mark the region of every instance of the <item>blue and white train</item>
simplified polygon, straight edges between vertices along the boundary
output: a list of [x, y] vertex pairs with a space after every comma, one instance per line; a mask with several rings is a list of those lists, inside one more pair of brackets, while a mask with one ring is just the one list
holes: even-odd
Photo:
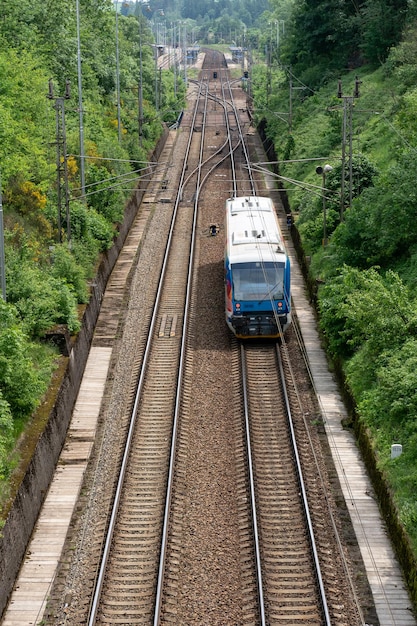
[[269, 197], [245, 196], [226, 200], [225, 292], [226, 306], [226, 322], [234, 334], [240, 339], [257, 338], [278, 338], [291, 322], [290, 262], [286, 253], [273, 203]]

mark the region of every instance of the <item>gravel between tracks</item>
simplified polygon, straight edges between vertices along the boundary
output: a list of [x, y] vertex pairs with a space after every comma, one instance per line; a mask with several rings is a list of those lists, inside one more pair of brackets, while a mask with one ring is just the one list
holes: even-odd
[[[221, 189], [212, 189], [212, 201], [202, 216], [199, 227], [198, 264], [198, 299], [199, 323], [195, 325], [192, 346], [195, 381], [192, 396], [194, 423], [189, 435], [190, 451], [187, 463], [188, 487], [184, 497], [184, 526], [180, 568], [180, 583], [175, 620], [178, 625], [237, 625], [243, 623], [241, 608], [244, 602], [241, 592], [242, 587], [236, 563], [239, 558], [239, 529], [235, 502], [234, 467], [233, 392], [230, 383], [230, 337], [224, 319], [223, 262], [223, 236], [209, 237], [205, 228], [211, 223], [223, 224], [223, 203]], [[141, 337], [139, 329], [146, 326], [151, 285], [155, 271], [154, 260], [164, 245], [163, 233], [167, 231], [170, 215], [161, 203], [156, 210], [138, 254], [136, 270], [132, 273], [129, 297], [120, 336], [115, 345], [109, 384], [103, 404], [95, 453], [86, 476], [84, 489], [69, 533], [60, 571], [51, 594], [49, 616], [45, 616], [45, 624], [64, 624], [76, 626], [85, 622], [88, 599], [85, 591], [91, 588], [92, 568], [97, 541], [97, 530], [101, 525], [100, 517], [117, 460], [133, 366]], [[337, 481], [332, 474], [330, 455], [324, 438], [320, 453], [329, 469], [329, 487], [335, 494], [349, 558], [356, 568], [358, 581], [366, 579], [343, 499], [339, 497]], [[299, 353], [295, 361], [297, 380], [302, 380], [301, 391], [304, 401], [315, 416], [316, 405], [306, 374], [302, 357]], [[365, 581], [358, 591], [362, 606], [368, 610], [369, 622], [377, 624], [368, 587]], [[287, 339], [296, 348], [291, 329]], [[173, 157], [176, 168], [181, 159]], [[323, 436], [319, 424], [317, 434]]]

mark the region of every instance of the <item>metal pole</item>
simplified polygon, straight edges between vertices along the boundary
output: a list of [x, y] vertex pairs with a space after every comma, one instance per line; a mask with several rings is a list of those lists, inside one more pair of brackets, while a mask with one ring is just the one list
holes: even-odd
[[350, 98], [349, 101], [349, 209], [352, 205], [353, 191], [353, 98]]
[[186, 25], [184, 22], [183, 27], [184, 47], [184, 80], [186, 87], [187, 85], [187, 36]]
[[142, 49], [142, 14], [140, 13], [138, 17], [139, 21], [139, 66], [140, 71], [139, 82], [139, 90], [138, 94], [139, 100], [139, 145], [142, 146], [143, 128], [143, 72]]
[[174, 84], [174, 91], [175, 99], [177, 96], [177, 58], [176, 37], [176, 30], [175, 21], [173, 24], [173, 56]]
[[[61, 114], [62, 118], [61, 122], [62, 132], [62, 141], [63, 163], [64, 187], [65, 198], [66, 220], [67, 236], [68, 246], [71, 247], [71, 235], [70, 212], [70, 199], [69, 195], [68, 172], [68, 161], [67, 150], [66, 135], [65, 114], [64, 99], [62, 99], [62, 103]], [[69, 97], [69, 95], [65, 97]]]
[[323, 218], [323, 237], [322, 244], [324, 248], [327, 244], [327, 218], [326, 209], [327, 211], [326, 202], [327, 198], [326, 197], [326, 174], [332, 171], [332, 165], [327, 164], [323, 167], [319, 165], [316, 169], [316, 173], [322, 176], [322, 196]]
[[343, 222], [344, 217], [345, 195], [345, 173], [346, 151], [346, 138], [347, 116], [347, 98], [343, 98], [343, 112], [342, 135], [342, 143], [341, 174], [341, 187], [340, 210], [340, 222]]
[[78, 80], [79, 113], [79, 130], [80, 152], [80, 161], [81, 195], [82, 200], [85, 201], [85, 164], [84, 141], [83, 116], [82, 91], [82, 82], [81, 59], [80, 30], [79, 0], [76, 0], [77, 28], [77, 58]]
[[63, 105], [63, 98], [56, 98], [55, 102], [56, 120], [56, 141], [57, 147], [56, 158], [57, 180], [57, 217], [58, 239], [59, 243], [62, 243], [62, 204], [61, 171], [61, 135], [62, 137], [61, 128], [61, 122], [62, 118], [60, 114], [60, 110]]
[[158, 100], [158, 46], [156, 42], [155, 44], [155, 106], [157, 113], [159, 109]]
[[351, 208], [353, 192], [353, 148], [352, 144], [353, 138], [353, 109], [354, 99], [360, 97], [360, 86], [362, 82], [356, 76], [353, 96], [343, 96], [342, 87], [342, 81], [338, 80], [338, 86], [337, 97], [343, 99], [343, 113], [342, 136], [342, 161], [341, 184], [340, 213], [340, 221], [342, 222], [344, 217], [345, 199], [345, 171], [346, 153], [347, 133], [349, 130], [349, 208]]
[[181, 22], [178, 22], [178, 49], [180, 54], [178, 62], [178, 76], [181, 76], [181, 64], [182, 50], [181, 31]]
[[3, 300], [6, 301], [6, 278], [5, 271], [6, 273], [5, 264], [4, 236], [3, 215], [2, 195], [2, 191], [1, 174], [0, 176], [0, 273], [2, 294]]
[[56, 156], [57, 178], [57, 219], [58, 237], [59, 243], [62, 243], [62, 192], [64, 189], [65, 195], [67, 239], [70, 246], [71, 237], [70, 212], [69, 190], [68, 181], [68, 166], [66, 142], [65, 115], [65, 111], [64, 100], [70, 98], [70, 81], [66, 79], [65, 90], [65, 95], [62, 97], [55, 97], [52, 79], [49, 80], [48, 98], [54, 101], [54, 106], [56, 114], [56, 141], [57, 151]]
[[323, 168], [322, 180], [323, 180], [322, 198], [323, 208], [323, 246], [325, 247], [327, 244], [327, 227], [326, 204], [326, 175], [325, 168]]
[[158, 69], [158, 91], [159, 103], [159, 107], [160, 109], [163, 105], [162, 98], [162, 69], [160, 66]]
[[117, 103], [117, 108], [118, 130], [118, 137], [119, 145], [121, 142], [121, 117], [120, 94], [120, 78], [119, 55], [119, 45], [118, 22], [118, 0], [116, 2], [116, 64], [116, 81]]
[[155, 62], [155, 82], [154, 86], [155, 96], [155, 108], [158, 113], [159, 108], [158, 103], [158, 24], [156, 16], [154, 19], [154, 32], [155, 42], [154, 46]]

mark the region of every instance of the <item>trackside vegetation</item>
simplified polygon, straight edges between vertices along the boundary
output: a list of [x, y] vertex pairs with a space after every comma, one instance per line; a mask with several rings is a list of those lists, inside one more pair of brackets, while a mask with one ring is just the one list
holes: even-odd
[[[128, 199], [166, 122], [174, 122], [184, 104], [185, 86], [180, 75], [171, 70], [155, 71], [154, 30], [158, 22], [200, 44], [238, 45], [247, 49], [248, 77], [246, 83], [256, 122], [261, 123], [278, 159], [279, 183], [288, 199], [307, 262], [309, 286], [317, 306], [322, 338], [355, 406], [355, 422], [368, 432], [378, 468], [388, 484], [401, 527], [405, 529], [417, 564], [417, 116], [417, 6], [410, 0], [225, 0], [212, 3], [185, 0], [139, 1], [79, 0], [85, 166], [85, 198], [81, 198], [80, 121], [77, 61], [77, 17], [75, 0], [0, 1], [0, 164], [5, 235], [7, 302], [0, 298], [0, 501], [6, 499], [9, 480], [17, 460], [15, 444], [39, 404], [62, 357], [42, 339], [55, 325], [65, 325], [74, 336], [79, 329], [80, 311], [89, 298], [88, 285], [94, 275], [100, 255], [111, 246]], [[64, 96], [68, 80], [72, 90], [65, 106], [70, 229], [64, 211], [59, 229], [57, 182], [56, 98]], [[391, 445], [402, 444], [402, 455], [391, 458]], [[142, 79], [142, 126], [138, 108], [140, 75]], [[47, 98], [50, 83], [53, 87], [53, 99]], [[116, 47], [116, 6], [118, 38]]]
[[[117, 13], [111, 0], [79, 0], [79, 38], [78, 40], [76, 3], [65, 0], [21, 0], [1, 3], [0, 40], [0, 159], [5, 257], [6, 299], [0, 298], [0, 500], [7, 498], [9, 479], [19, 459], [14, 444], [27, 425], [49, 386], [53, 373], [63, 358], [54, 347], [44, 341], [45, 333], [63, 324], [74, 337], [80, 327], [80, 312], [89, 299], [89, 282], [94, 276], [100, 255], [111, 246], [123, 217], [124, 205], [131, 194], [163, 129], [163, 123], [174, 121], [183, 107], [185, 87], [182, 77], [167, 69], [159, 73], [157, 91], [155, 85], [155, 40], [149, 19], [142, 12], [141, 4], [129, 15]], [[66, 154], [66, 178], [61, 180], [61, 199], [66, 198], [64, 184], [68, 189], [68, 222], [65, 202], [58, 220], [57, 144], [64, 140], [62, 127], [57, 134], [57, 98], [64, 99]], [[81, 197], [80, 168], [80, 131], [78, 46], [82, 63], [81, 73], [85, 170], [85, 196]], [[138, 112], [140, 76], [142, 80], [142, 112]], [[64, 170], [64, 155], [61, 149], [60, 168]]]
[[[357, 423], [369, 431], [378, 467], [393, 495], [398, 517], [409, 538], [415, 561], [417, 556], [417, 303], [417, 37], [417, 13], [414, 4], [399, 1], [357, 2], [293, 2], [290, 11], [287, 3], [276, 0], [269, 18], [274, 27], [266, 43], [269, 52], [264, 64], [254, 64], [252, 86], [256, 120], [262, 121], [277, 156], [280, 182], [287, 195], [308, 264], [309, 282], [317, 305], [322, 336], [334, 363], [343, 372], [344, 386], [355, 402]], [[285, 9], [288, 17], [278, 48], [275, 34], [276, 22]], [[392, 444], [402, 444], [402, 455], [392, 459]], [[321, 170], [325, 165], [330, 165], [324, 177]], [[336, 4], [343, 15], [336, 18]]]

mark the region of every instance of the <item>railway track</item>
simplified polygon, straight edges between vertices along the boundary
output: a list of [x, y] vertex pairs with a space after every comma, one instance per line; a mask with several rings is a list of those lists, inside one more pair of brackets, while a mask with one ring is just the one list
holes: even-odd
[[[72, 589], [71, 608], [66, 610], [65, 623], [108, 624], [315, 624], [349, 626], [362, 623], [332, 511], [332, 505], [314, 448], [318, 443], [312, 434], [288, 358], [289, 351], [282, 337], [283, 365], [278, 364], [277, 344], [241, 346], [226, 331], [222, 285], [223, 238], [213, 236], [212, 225], [221, 233], [224, 202], [230, 195], [262, 193], [262, 181], [251, 170], [251, 140], [245, 133], [250, 123], [242, 98], [219, 57], [208, 58], [194, 87], [195, 105], [183, 115], [181, 140], [186, 158], [177, 180], [168, 183], [178, 191], [174, 203], [164, 203], [165, 222], [173, 215], [166, 235], [166, 251], [154, 263], [160, 275], [158, 287], [150, 275], [146, 288], [129, 380], [135, 391], [117, 391], [113, 404], [123, 404], [123, 415], [116, 439], [110, 427], [109, 442], [96, 453], [92, 486], [105, 466], [109, 477], [98, 492], [91, 491], [89, 511], [81, 522], [78, 555], [63, 586]], [[290, 444], [287, 396], [301, 453]], [[299, 457], [306, 484], [297, 472], [293, 457]], [[279, 371], [284, 370], [291, 387], [285, 392]]]
[[[164, 503], [169, 501], [169, 488], [171, 468], [171, 450], [175, 450], [175, 434], [178, 416], [176, 409], [181, 393], [181, 373], [185, 356], [185, 345], [183, 339], [187, 331], [186, 319], [187, 315], [189, 284], [192, 268], [197, 204], [182, 203], [184, 178], [188, 164], [193, 165], [194, 147], [190, 133], [185, 160], [171, 225], [147, 341], [130, 421], [129, 429], [99, 572], [95, 586], [88, 623], [114, 624], [127, 619], [130, 624], [138, 620], [148, 623], [155, 611], [155, 586], [164, 533]], [[203, 102], [202, 112], [195, 106], [193, 122], [194, 126], [199, 113], [202, 117], [203, 126], [206, 115], [207, 97], [197, 97], [197, 103]], [[199, 172], [201, 156], [194, 171]], [[203, 83], [197, 95], [201, 96]], [[200, 152], [204, 143], [202, 136]]]
[[249, 453], [252, 461], [251, 485], [253, 494], [254, 527], [259, 538], [258, 549], [260, 580], [259, 585], [266, 600], [267, 609], [262, 605], [261, 623], [298, 624], [331, 624], [320, 569], [316, 554], [314, 535], [311, 524], [301, 468], [298, 462], [297, 444], [294, 438], [291, 411], [279, 350], [276, 345], [241, 345], [242, 381]]

